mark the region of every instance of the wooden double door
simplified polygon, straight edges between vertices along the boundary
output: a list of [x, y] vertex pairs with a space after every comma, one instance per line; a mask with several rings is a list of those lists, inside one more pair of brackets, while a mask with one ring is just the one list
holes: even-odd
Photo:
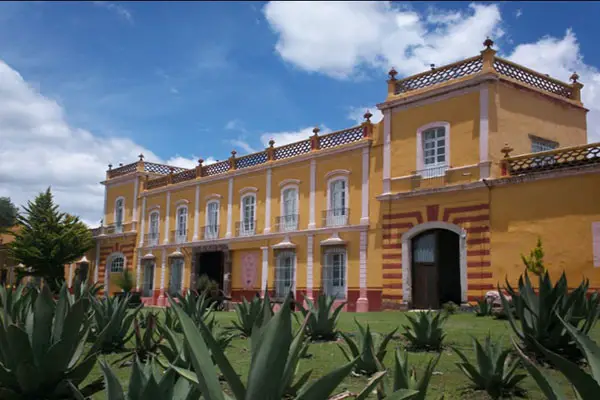
[[418, 309], [439, 309], [442, 304], [451, 301], [457, 304], [461, 304], [460, 261], [460, 250], [459, 235], [451, 231], [440, 229], [435, 229], [424, 232], [412, 239], [412, 307]]

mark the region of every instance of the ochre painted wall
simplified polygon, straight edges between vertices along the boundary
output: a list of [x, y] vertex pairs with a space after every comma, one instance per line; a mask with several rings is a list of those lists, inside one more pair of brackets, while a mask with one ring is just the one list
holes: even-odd
[[104, 225], [112, 224], [115, 222], [114, 217], [115, 206], [117, 198], [121, 196], [124, 197], [125, 202], [124, 223], [126, 224], [132, 222], [132, 213], [134, 201], [135, 180], [131, 180], [130, 182], [126, 182], [118, 185], [110, 185], [106, 187], [107, 196], [106, 197], [107, 204], [106, 205], [106, 213], [104, 216]]

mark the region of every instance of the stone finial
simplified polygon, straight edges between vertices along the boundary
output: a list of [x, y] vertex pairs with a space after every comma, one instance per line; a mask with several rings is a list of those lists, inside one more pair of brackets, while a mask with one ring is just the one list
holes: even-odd
[[275, 142], [274, 139], [270, 139], [268, 143], [269, 143], [269, 147], [272, 147], [270, 148], [274, 147]]
[[123, 165], [122, 161], [120, 164], [119, 162], [119, 167], [122, 167]]
[[315, 126], [315, 128], [313, 130], [314, 135], [317, 136], [320, 131], [320, 128], [317, 126]]
[[514, 150], [512, 147], [510, 147], [508, 143], [505, 143], [505, 145], [501, 150], [501, 151], [504, 155], [504, 158], [508, 158], [510, 157], [510, 153]]
[[144, 156], [143, 153], [141, 153], [138, 155], [139, 161], [143, 161], [144, 160]]
[[390, 80], [394, 81], [396, 80], [396, 76], [398, 73], [393, 66], [388, 73]]
[[573, 82], [571, 83], [577, 83], [579, 78], [579, 76], [576, 72], [572, 72], [574, 73], [570, 76], [570, 80]]
[[371, 122], [370, 119], [373, 115], [372, 114], [368, 109], [365, 114], [362, 116], [365, 118], [366, 122], [370, 123]]
[[231, 153], [232, 157], [236, 158], [235, 157], [237, 153], [236, 150], [232, 150]]
[[435, 64], [431, 63], [433, 64], [430, 64], [430, 67], [432, 71], [435, 70]]
[[112, 170], [112, 164], [109, 163], [108, 165], [108, 169], [109, 171]]
[[198, 158], [198, 163], [201, 167], [204, 161], [201, 157], [199, 160]]
[[494, 44], [493, 40], [491, 40], [488, 36], [483, 43], [483, 44], [486, 48], [487, 49], [491, 49], [491, 48]]

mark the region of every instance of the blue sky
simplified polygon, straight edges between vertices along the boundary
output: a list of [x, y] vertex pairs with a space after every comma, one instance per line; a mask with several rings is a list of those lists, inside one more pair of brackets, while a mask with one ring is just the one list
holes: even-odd
[[[316, 123], [325, 131], [352, 126], [368, 106], [371, 110], [386, 97], [386, 72], [392, 65], [404, 75], [419, 72], [431, 63], [439, 65], [476, 55], [486, 35], [493, 37], [500, 54], [565, 81], [575, 68], [584, 82], [584, 96], [591, 123], [600, 112], [600, 53], [598, 48], [600, 3], [470, 3], [460, 2], [406, 3], [396, 2], [276, 3], [246, 2], [218, 3], [200, 2], [29, 2], [0, 4], [0, 60], [5, 64], [0, 71], [0, 104], [13, 104], [0, 113], [0, 124], [9, 127], [0, 137], [5, 144], [4, 162], [0, 161], [0, 195], [8, 195], [20, 203], [51, 183], [63, 208], [80, 214], [91, 223], [101, 218], [102, 188], [99, 184], [107, 163], [132, 162], [141, 150], [153, 161], [168, 161], [190, 167], [196, 158], [225, 159], [233, 148], [241, 154], [261, 149], [271, 137], [279, 144], [307, 136]], [[32, 156], [28, 162], [13, 155], [23, 150]], [[600, 134], [590, 126], [591, 139], [599, 140]]]

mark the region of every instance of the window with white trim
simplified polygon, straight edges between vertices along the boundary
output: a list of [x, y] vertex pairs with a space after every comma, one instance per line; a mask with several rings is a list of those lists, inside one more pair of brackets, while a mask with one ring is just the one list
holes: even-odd
[[298, 189], [295, 187], [285, 188], [282, 192], [282, 213], [280, 223], [280, 230], [285, 231], [292, 231], [297, 230], [298, 224]]
[[154, 211], [150, 213], [149, 218], [148, 243], [150, 245], [155, 245], [158, 243], [159, 235], [159, 220], [160, 216], [158, 211]]
[[275, 294], [277, 298], [284, 298], [293, 290], [294, 284], [294, 276], [296, 255], [294, 251], [290, 250], [285, 250], [283, 251], [279, 251], [276, 257], [275, 278]]
[[180, 243], [186, 241], [187, 231], [187, 224], [188, 210], [187, 206], [181, 206], [177, 209], [176, 216], [176, 241]]
[[326, 295], [340, 299], [346, 298], [346, 264], [347, 260], [345, 248], [334, 247], [326, 249], [323, 256], [323, 281], [324, 291]]
[[[531, 146], [531, 152], [534, 153], [549, 151], [553, 150], [559, 147], [559, 144], [556, 142], [538, 137], [530, 134]], [[543, 156], [534, 158], [530, 165], [534, 167], [550, 165], [556, 163], [555, 156], [553, 155], [547, 155]]]
[[122, 232], [122, 228], [124, 216], [124, 199], [122, 198], [118, 198], [115, 203], [115, 229], [118, 233]]
[[347, 224], [348, 210], [347, 200], [348, 193], [347, 180], [343, 178], [338, 178], [329, 182], [329, 208], [327, 216], [327, 226], [338, 226]]
[[124, 266], [124, 257], [120, 256], [116, 256], [111, 259], [110, 270], [110, 272], [113, 273], [123, 272]]
[[206, 208], [206, 220], [205, 235], [205, 239], [214, 239], [218, 238], [219, 226], [219, 212], [220, 204], [218, 200], [214, 200], [207, 203]]
[[173, 257], [171, 261], [170, 275], [168, 288], [168, 292], [172, 295], [181, 294], [182, 290], [182, 284], [184, 264], [184, 259], [180, 257]]
[[253, 235], [255, 232], [256, 201], [256, 196], [253, 194], [249, 194], [242, 197], [242, 220], [240, 226], [240, 235]]
[[433, 169], [441, 167], [445, 167], [448, 165], [447, 154], [446, 132], [446, 128], [442, 126], [438, 126], [426, 130], [422, 132], [423, 164], [423, 169]]

